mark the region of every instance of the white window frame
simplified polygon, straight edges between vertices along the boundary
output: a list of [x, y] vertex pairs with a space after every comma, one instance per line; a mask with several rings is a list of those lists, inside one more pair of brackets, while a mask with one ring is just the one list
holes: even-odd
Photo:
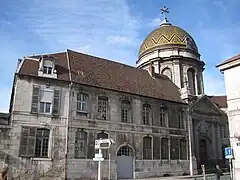
[[[52, 102], [50, 103], [51, 102], [46, 102], [40, 101], [39, 104], [39, 113], [44, 114], [51, 114], [52, 112]], [[49, 106], [50, 110], [49, 112], [46, 112], [47, 106], [47, 104], [50, 104], [50, 108]], [[41, 103], [44, 103], [44, 109], [42, 112], [41, 109]]]
[[[43, 88], [45, 87], [40, 87], [40, 95], [38, 105], [38, 113], [41, 114], [52, 114], [52, 109], [54, 97], [54, 90], [53, 89]], [[53, 95], [51, 101], [51, 102], [46, 102], [41, 100], [41, 91], [45, 92], [46, 91], [52, 91]], [[50, 105], [50, 112], [46, 112], [46, 107], [47, 103], [51, 104]], [[41, 103], [44, 103], [44, 110], [42, 113], [41, 108]]]
[[142, 109], [143, 107], [142, 112], [142, 117], [143, 123], [142, 121], [143, 125], [150, 125], [150, 120], [151, 122], [150, 118], [151, 120], [151, 106], [148, 104], [143, 104]]
[[[108, 104], [109, 102], [108, 97], [104, 96], [98, 96], [98, 105], [97, 109], [98, 113], [98, 118], [102, 120], [107, 120], [108, 118]], [[104, 116], [105, 114], [105, 118], [103, 118]]]
[[[53, 72], [53, 68], [54, 67], [50, 66], [43, 65], [43, 74], [46, 74], [51, 75]], [[46, 73], [44, 69], [46, 68]], [[50, 69], [51, 67], [51, 71]], [[52, 73], [49, 73], [50, 72]]]
[[[160, 107], [159, 118], [159, 125], [162, 127], [168, 127], [168, 122], [167, 124], [168, 120], [168, 115], [167, 108], [163, 107]], [[163, 123], [164, 123], [162, 126], [162, 120], [163, 118]]]
[[[88, 94], [83, 92], [79, 92], [78, 94], [77, 92], [77, 112], [81, 112], [86, 113], [88, 112], [88, 106], [89, 96]], [[83, 109], [85, 103], [86, 107], [86, 109]], [[85, 95], [86, 99], [84, 101], [84, 97]], [[80, 95], [80, 99], [79, 97]], [[79, 107], [81, 108], [78, 108]]]

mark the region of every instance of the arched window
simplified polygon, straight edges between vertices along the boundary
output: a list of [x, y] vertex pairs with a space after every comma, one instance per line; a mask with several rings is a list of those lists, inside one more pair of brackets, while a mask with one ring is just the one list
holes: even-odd
[[188, 80], [188, 88], [190, 89], [190, 93], [194, 95], [196, 94], [196, 84], [195, 86], [196, 78], [195, 77], [196, 73], [194, 69], [190, 68], [189, 68], [187, 72]]
[[131, 105], [129, 101], [125, 100], [122, 100], [121, 103], [121, 122], [126, 122], [124, 123], [130, 122], [130, 110], [131, 106], [129, 105]]
[[170, 68], [166, 68], [162, 70], [162, 74], [167, 76], [171, 81], [172, 79], [172, 72]]
[[75, 157], [78, 158], [86, 158], [87, 154], [87, 132], [83, 131], [85, 130], [78, 129], [76, 132], [75, 141]]
[[[107, 139], [108, 138], [108, 134], [107, 134], [103, 132], [97, 134], [97, 139]], [[108, 149], [102, 149], [103, 158], [106, 159], [108, 159]]]
[[152, 159], [152, 138], [148, 136], [147, 136], [143, 138], [143, 159]]
[[151, 106], [149, 104], [145, 104], [143, 105], [142, 114], [142, 120], [144, 125], [149, 125], [150, 123]]
[[133, 150], [127, 145], [121, 147], [120, 148], [117, 153], [117, 156], [133, 156]]

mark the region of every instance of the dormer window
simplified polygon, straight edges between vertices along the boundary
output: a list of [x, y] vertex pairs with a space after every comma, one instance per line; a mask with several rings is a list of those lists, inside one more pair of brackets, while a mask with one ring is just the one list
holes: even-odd
[[57, 72], [55, 66], [55, 58], [50, 56], [42, 56], [39, 62], [39, 68], [38, 75], [41, 76], [52, 78], [57, 78]]
[[43, 73], [46, 74], [52, 74], [53, 68], [54, 63], [53, 62], [52, 60], [44, 60], [43, 63]]
[[43, 73], [46, 74], [52, 74], [52, 67], [44, 66], [43, 69]]

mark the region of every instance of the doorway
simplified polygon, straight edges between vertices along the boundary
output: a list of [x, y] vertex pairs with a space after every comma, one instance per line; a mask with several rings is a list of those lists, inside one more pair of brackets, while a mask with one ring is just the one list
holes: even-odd
[[132, 179], [133, 177], [133, 149], [127, 145], [124, 145], [119, 148], [117, 152], [116, 162], [117, 166], [117, 179]]

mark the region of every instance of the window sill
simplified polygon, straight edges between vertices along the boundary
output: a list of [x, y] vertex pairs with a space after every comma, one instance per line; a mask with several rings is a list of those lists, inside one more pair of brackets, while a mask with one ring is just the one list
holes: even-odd
[[42, 158], [38, 157], [40, 158], [36, 157], [31, 159], [34, 161], [52, 161], [52, 158]]

